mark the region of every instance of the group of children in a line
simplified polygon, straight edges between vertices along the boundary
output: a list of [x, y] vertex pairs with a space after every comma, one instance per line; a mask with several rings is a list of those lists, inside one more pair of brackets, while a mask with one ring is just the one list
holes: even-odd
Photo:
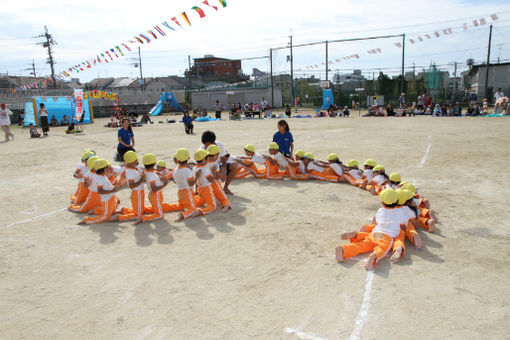
[[[312, 153], [297, 149], [293, 156], [281, 154], [278, 143], [273, 142], [268, 145], [268, 154], [257, 153], [254, 146], [250, 144], [244, 146], [245, 155], [236, 157], [228, 154], [222, 143], [216, 141], [202, 145], [193, 155], [194, 162], [189, 161], [191, 156], [187, 149], [181, 148], [173, 155], [174, 169], [167, 168], [164, 162], [151, 153], [144, 154], [140, 165], [138, 155], [133, 151], [125, 152], [123, 166], [112, 166], [109, 161], [98, 157], [93, 150], [85, 150], [73, 176], [79, 179], [78, 189], [71, 197], [70, 211], [93, 214], [81, 220], [79, 224], [92, 224], [101, 222], [134, 220], [134, 225], [161, 218], [165, 212], [179, 212], [178, 220], [209, 214], [220, 206], [223, 213], [232, 208], [225, 192], [230, 193], [227, 180], [223, 188], [220, 182], [228, 178], [245, 178], [251, 176], [273, 180], [289, 179], [294, 180], [313, 179], [332, 182], [344, 182], [379, 195], [383, 205], [374, 217], [372, 225], [363, 226], [360, 231], [342, 234], [342, 239], [350, 239], [351, 243], [336, 248], [336, 258], [339, 262], [362, 253], [373, 251], [366, 266], [369, 270], [392, 249], [392, 261], [397, 261], [405, 252], [405, 237], [419, 249], [424, 245], [416, 230], [416, 226], [434, 232], [436, 218], [430, 209], [429, 202], [418, 195], [414, 186], [406, 181], [402, 182], [400, 174], [396, 172], [386, 175], [384, 167], [371, 158], [363, 163], [363, 170], [359, 169], [357, 160], [350, 160], [343, 165], [336, 153], [330, 153], [326, 161], [316, 160]], [[172, 181], [177, 185], [179, 202], [171, 204], [164, 202], [163, 190]], [[131, 207], [118, 208], [119, 201], [115, 193], [126, 186], [131, 190]], [[148, 198], [152, 206], [145, 206], [144, 182], [149, 190]]]

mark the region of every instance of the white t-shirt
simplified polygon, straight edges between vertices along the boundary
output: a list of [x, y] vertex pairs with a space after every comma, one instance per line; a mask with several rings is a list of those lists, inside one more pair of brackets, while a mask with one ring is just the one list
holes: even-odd
[[279, 151], [278, 153], [274, 155], [274, 157], [277, 161], [280, 168], [284, 168], [284, 169], [288, 166], [289, 162], [285, 158]]
[[150, 191], [152, 191], [152, 187], [151, 183], [154, 183], [154, 186], [161, 186], [163, 183], [160, 178], [158, 174], [155, 171], [151, 170], [152, 171], [146, 171], [146, 180], [147, 186]]
[[496, 92], [494, 96], [496, 101], [499, 99], [504, 97], [504, 95], [503, 91], [499, 92]]
[[298, 166], [299, 172], [302, 174], [306, 174], [306, 168], [303, 160], [298, 160], [299, 165]]
[[[216, 161], [214, 162], [218, 164], [218, 167], [221, 163], [221, 158], [225, 156], [226, 154], [226, 150], [222, 142], [217, 141], [216, 140], [215, 145], [219, 148], [220, 152]], [[203, 145], [199, 148], [206, 150], [205, 146]]]
[[[202, 166], [195, 166], [193, 170], [193, 176], [197, 178], [197, 184], [200, 187], [205, 187], [211, 184], [207, 178], [209, 176], [211, 176], [210, 167], [206, 165]], [[200, 169], [201, 170], [201, 174], [197, 177], [197, 173]]]
[[39, 113], [40, 117], [47, 117], [48, 113], [46, 108], [43, 108], [39, 110]]
[[82, 162], [77, 166], [77, 167], [76, 171], [83, 177], [79, 178], [79, 182], [82, 183], [84, 183], [85, 179], [84, 180], [85, 175], [89, 172], [89, 167], [88, 169], [87, 165]]
[[361, 179], [361, 170], [357, 169], [352, 169], [347, 172], [354, 178], [357, 179]]
[[386, 181], [386, 177], [382, 175], [377, 175], [372, 178], [372, 181], [376, 183], [379, 186], [381, 186], [384, 181]]
[[174, 180], [179, 190], [187, 189], [191, 188], [188, 182], [188, 179], [193, 178], [193, 174], [192, 170], [187, 167], [179, 167], [174, 170]]
[[12, 115], [12, 113], [9, 109], [0, 109], [0, 125], [5, 126], [5, 125], [9, 125], [11, 124], [10, 117], [8, 116]]
[[[143, 174], [143, 169], [141, 172], [140, 169], [142, 169], [138, 167], [136, 168], [131, 168], [127, 167], [125, 171], [126, 175], [126, 180], [129, 184], [130, 179], [134, 181], [134, 183], [138, 182]], [[132, 189], [134, 191], [139, 191], [144, 190], [144, 186], [142, 181], [139, 185]]]
[[[97, 173], [95, 177], [96, 187], [97, 187], [101, 186], [103, 190], [112, 190], [113, 186], [106, 176], [102, 175], [97, 175]], [[107, 194], [100, 194], [101, 201], [104, 202], [108, 201], [110, 198], [114, 196], [114, 193], [111, 193]]]
[[111, 166], [112, 171], [112, 175], [116, 177], [119, 176], [121, 176], [124, 172], [126, 168], [126, 167], [122, 165], [123, 166]]
[[257, 153], [253, 153], [255, 154], [251, 157], [251, 161], [255, 163], [264, 164], [265, 164], [266, 161], [264, 157], [261, 155]]
[[97, 187], [96, 178], [98, 175], [90, 171], [84, 175], [89, 183], [89, 184], [88, 188], [90, 192], [97, 192]]
[[322, 173], [324, 170], [324, 168], [316, 164], [315, 162], [311, 161], [308, 164], [307, 169], [311, 171], [316, 171]]
[[405, 217], [409, 219], [406, 221], [408, 221], [413, 218], [415, 218], [417, 217], [415, 211], [408, 206], [403, 206], [399, 208], [396, 209], [402, 209], [402, 213], [403, 212]]
[[363, 175], [367, 181], [370, 181], [373, 177], [373, 170], [369, 169], [367, 169], [363, 171]]
[[330, 163], [330, 167], [338, 176], [342, 176], [343, 174], [343, 169], [341, 165], [337, 163]]
[[407, 218], [408, 214], [403, 209], [395, 208], [379, 208], [376, 214], [376, 226], [371, 233], [379, 232], [388, 235], [393, 238], [397, 237], [400, 233], [400, 224], [406, 224], [409, 218]]

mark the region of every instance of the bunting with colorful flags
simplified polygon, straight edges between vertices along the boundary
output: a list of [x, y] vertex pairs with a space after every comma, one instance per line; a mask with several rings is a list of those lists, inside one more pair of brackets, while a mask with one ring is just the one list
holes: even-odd
[[191, 26], [191, 23], [188, 18], [185, 12], [182, 12], [181, 15], [183, 18], [188, 24], [189, 25]]
[[200, 18], [201, 18], [205, 17], [205, 13], [201, 8], [197, 6], [193, 6], [192, 9], [196, 11], [197, 11], [198, 15], [199, 13]]

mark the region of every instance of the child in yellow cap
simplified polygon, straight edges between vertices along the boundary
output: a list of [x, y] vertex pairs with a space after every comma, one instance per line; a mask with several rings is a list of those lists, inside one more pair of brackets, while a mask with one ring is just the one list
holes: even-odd
[[164, 203], [164, 199], [162, 189], [168, 185], [169, 181], [168, 179], [162, 181], [154, 169], [157, 162], [156, 156], [152, 153], [148, 153], [143, 156], [142, 161], [145, 168], [145, 180], [150, 191], [148, 197], [152, 207], [152, 213], [147, 215], [139, 215], [133, 225], [162, 218], [163, 216], [164, 209], [170, 211], [172, 209], [165, 209], [165, 206], [169, 207], [169, 204]]
[[375, 215], [375, 226], [371, 232], [349, 232], [341, 235], [341, 239], [347, 240], [350, 239], [352, 243], [341, 245], [336, 248], [335, 255], [337, 262], [342, 262], [347, 258], [353, 257], [359, 254], [364, 253], [371, 252], [365, 267], [368, 270], [372, 270], [377, 262], [386, 256], [391, 249], [393, 239], [399, 236], [401, 229], [400, 225], [408, 222], [408, 217], [401, 209], [396, 209], [399, 197], [397, 192], [392, 189], [384, 189], [379, 195], [382, 205]]
[[186, 166], [190, 157], [188, 149], [181, 148], [176, 152], [175, 156], [179, 163], [179, 166], [174, 171], [174, 180], [178, 189], [178, 199], [180, 201], [176, 204], [171, 204], [178, 210], [184, 210], [179, 215], [177, 221], [200, 215], [202, 213], [197, 208], [192, 188], [196, 181], [192, 171]]
[[425, 204], [420, 199], [416, 197], [414, 184], [409, 183], [405, 183], [407, 184], [402, 185], [400, 189], [412, 191], [415, 195], [412, 201], [408, 206], [415, 207], [418, 211], [418, 215], [416, 219], [420, 226], [426, 229], [430, 232], [435, 232], [435, 224], [437, 220], [436, 216], [431, 209], [425, 207]]
[[72, 204], [76, 204], [80, 205], [84, 202], [88, 194], [89, 190], [85, 186], [84, 182], [85, 182], [84, 176], [89, 172], [89, 168], [87, 166], [87, 160], [96, 154], [90, 150], [85, 150], [82, 155], [81, 160], [74, 173], [73, 172], [73, 177], [79, 179], [78, 188], [72, 196], [71, 194], [71, 200]]
[[168, 179], [171, 180], [173, 179], [173, 170], [169, 168], [167, 168], [166, 163], [164, 160], [158, 160], [156, 164], [156, 171], [162, 180]]
[[[209, 167], [212, 176], [214, 180], [211, 184], [212, 189], [216, 198], [221, 204], [223, 209], [226, 209], [226, 207], [230, 207], [230, 202], [223, 189], [220, 182], [221, 176], [221, 171], [218, 165], [218, 161], [220, 153], [220, 150], [217, 145], [211, 144], [207, 149], [207, 163]], [[237, 166], [234, 168], [237, 169]]]
[[96, 178], [96, 173], [94, 167], [96, 161], [100, 158], [96, 156], [91, 156], [87, 161], [87, 166], [89, 170], [84, 176], [84, 186], [88, 191], [87, 196], [82, 204], [73, 204], [67, 209], [74, 212], [83, 213], [87, 213], [94, 210], [96, 208], [101, 207], [101, 202], [100, 197], [97, 191]]
[[[236, 174], [235, 178], [244, 178], [250, 173], [254, 176], [260, 178], [264, 177], [266, 171], [265, 167], [259, 169], [256, 164], [260, 164], [265, 166], [265, 162], [266, 162], [265, 158], [261, 155], [255, 152], [255, 147], [251, 144], [244, 145], [244, 149], [246, 156], [239, 156], [235, 161], [239, 166], [239, 170]], [[241, 177], [241, 175], [239, 172], [243, 169], [247, 174]]]
[[[269, 143], [269, 152], [272, 157], [267, 157], [267, 161], [271, 163], [269, 166], [272, 170], [267, 171], [268, 165], [266, 163], [266, 175], [268, 179], [281, 179], [285, 176], [287, 176], [291, 179], [296, 180], [305, 180], [309, 178], [308, 174], [299, 174], [299, 163], [281, 153], [278, 148], [280, 148], [276, 142]], [[276, 164], [271, 161], [276, 160]], [[282, 169], [284, 171], [279, 171]]]
[[332, 175], [327, 171], [329, 168], [329, 163], [319, 162], [321, 161], [315, 161], [315, 158], [313, 154], [308, 152], [303, 156], [306, 169], [307, 173], [309, 173], [311, 178], [312, 178], [324, 181], [337, 182], [339, 181], [339, 177], [335, 174], [336, 175]]
[[345, 171], [342, 177], [343, 177], [344, 180], [352, 185], [357, 186], [361, 183], [362, 173], [363, 175], [362, 170], [358, 169], [358, 161], [353, 159], [351, 159], [346, 163], [345, 167]]
[[112, 185], [108, 178], [111, 174], [111, 163], [104, 159], [99, 159], [94, 162], [94, 169], [96, 173], [94, 181], [101, 201], [101, 208], [96, 210], [100, 213], [91, 216], [87, 216], [77, 224], [95, 224], [105, 222], [112, 220], [118, 220], [118, 218], [112, 218], [117, 208], [118, 200], [115, 194], [119, 189], [121, 187]]
[[[199, 198], [196, 203], [197, 206], [201, 206], [206, 203], [206, 208], [200, 208], [200, 212], [204, 215], [208, 214], [217, 209], [216, 200], [211, 184], [215, 181], [213, 176], [210, 171], [210, 168], [207, 163], [207, 151], [200, 149], [194, 153], [194, 158], [197, 163], [196, 164], [193, 170], [193, 174], [195, 178], [197, 186], [197, 191]], [[228, 205], [223, 208], [224, 212], [228, 211], [229, 206]]]
[[364, 163], [364, 168], [362, 177], [362, 181], [360, 182], [359, 187], [362, 189], [366, 189], [366, 188], [368, 184], [372, 179], [374, 175], [373, 170], [373, 169], [377, 164], [375, 160], [371, 159], [367, 159]]
[[306, 167], [304, 161], [305, 150], [299, 149], [294, 154], [297, 164], [298, 162], [298, 170], [300, 174], [307, 174]]
[[367, 186], [372, 194], [375, 195], [379, 194], [384, 187], [384, 185], [388, 183], [390, 178], [386, 175], [384, 166], [380, 165], [376, 165], [373, 169], [373, 175], [374, 175], [371, 181], [369, 182], [369, 186]]
[[337, 153], [330, 153], [327, 158], [328, 162], [328, 168], [326, 168], [325, 172], [330, 175], [337, 176], [339, 182], [340, 181], [344, 181], [343, 176], [345, 172], [345, 167], [342, 163], [342, 161], [340, 161], [339, 156]]
[[395, 190], [399, 188], [400, 187], [401, 177], [400, 173], [396, 172], [394, 172], [390, 174], [389, 179], [385, 185], [385, 188], [391, 188]]

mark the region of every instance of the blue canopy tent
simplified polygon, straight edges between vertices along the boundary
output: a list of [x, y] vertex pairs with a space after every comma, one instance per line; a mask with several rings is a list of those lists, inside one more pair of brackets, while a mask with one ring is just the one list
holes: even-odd
[[162, 92], [161, 96], [157, 104], [149, 111], [149, 115], [156, 116], [160, 114], [162, 110], [163, 106], [165, 102], [170, 104], [175, 111], [184, 112], [184, 110], [179, 104], [176, 99], [175, 95], [171, 92]]
[[[40, 104], [43, 103], [48, 111], [48, 120], [50, 121], [53, 115], [57, 119], [60, 124], [64, 115], [71, 123], [71, 119], [75, 116], [75, 105], [71, 97], [33, 97], [29, 99], [29, 101], [25, 102], [24, 109], [25, 112], [24, 125], [28, 127], [31, 123], [39, 127], [40, 118], [39, 120], [38, 109]], [[83, 99], [83, 108], [84, 116], [83, 123], [87, 124], [93, 122], [93, 109], [89, 99]], [[75, 118], [74, 123], [78, 122]]]
[[325, 110], [329, 109], [330, 105], [332, 105], [334, 102], [333, 92], [332, 89], [324, 89], [323, 92], [323, 103], [321, 107], [321, 110]]

